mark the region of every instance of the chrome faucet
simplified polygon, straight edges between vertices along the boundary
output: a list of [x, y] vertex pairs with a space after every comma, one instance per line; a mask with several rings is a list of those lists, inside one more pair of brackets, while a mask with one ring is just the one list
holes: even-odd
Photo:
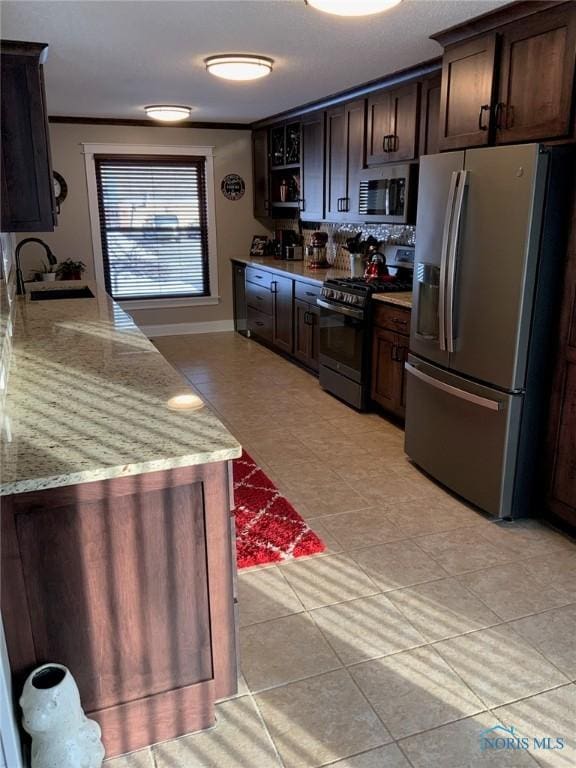
[[38, 238], [30, 237], [19, 242], [15, 251], [16, 273], [16, 293], [19, 295], [25, 295], [25, 286], [22, 272], [20, 264], [20, 249], [26, 244], [32, 242], [36, 242], [44, 247], [49, 264], [53, 266], [57, 263], [57, 260], [50, 248], [45, 242]]

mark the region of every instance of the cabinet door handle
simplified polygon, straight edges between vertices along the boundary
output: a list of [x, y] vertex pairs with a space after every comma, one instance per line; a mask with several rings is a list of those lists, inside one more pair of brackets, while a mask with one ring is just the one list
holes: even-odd
[[273, 294], [277, 294], [277, 281], [272, 281], [270, 287], [270, 292]]
[[390, 150], [392, 152], [398, 152], [399, 146], [399, 139], [398, 135], [394, 134], [395, 135], [391, 135], [392, 146]]
[[343, 198], [344, 203], [343, 204], [343, 212], [349, 212], [350, 208], [349, 197], [344, 197], [346, 198]]
[[316, 293], [309, 291], [305, 291], [305, 295], [308, 296], [312, 297], [316, 297]]
[[491, 107], [487, 104], [481, 106], [478, 119], [478, 129], [484, 131], [488, 130], [488, 125], [483, 124], [483, 113], [486, 111], [490, 112]]
[[383, 145], [383, 152], [387, 153], [389, 151], [388, 148], [388, 135], [384, 135], [383, 140], [382, 147]]
[[407, 320], [405, 320], [398, 318], [393, 317], [391, 319], [394, 324], [399, 325], [406, 326], [407, 324]]
[[265, 325], [264, 324], [262, 321], [256, 321], [256, 325], [261, 327]]
[[502, 124], [502, 113], [506, 108], [506, 104], [502, 102], [498, 102], [495, 109], [495, 125], [497, 129], [501, 129], [507, 126]]
[[342, 197], [337, 199], [337, 212], [346, 212], [347, 208], [345, 206], [345, 202], [348, 198]]

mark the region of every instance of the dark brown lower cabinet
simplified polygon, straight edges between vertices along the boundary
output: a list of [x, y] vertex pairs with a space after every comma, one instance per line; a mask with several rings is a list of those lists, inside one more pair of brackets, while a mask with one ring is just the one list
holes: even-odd
[[572, 219], [572, 230], [568, 252], [568, 262], [564, 285], [564, 291], [560, 329], [560, 340], [553, 387], [547, 449], [548, 459], [547, 463], [548, 473], [547, 505], [550, 512], [576, 531], [576, 207]]
[[408, 355], [410, 322], [410, 309], [380, 304], [375, 307], [372, 350], [371, 399], [390, 413], [400, 418], [405, 417], [405, 392], [406, 386], [404, 365]]
[[279, 349], [287, 354], [291, 354], [293, 350], [293, 288], [294, 282], [292, 278], [278, 275], [273, 275], [271, 287], [273, 298], [273, 344]]
[[58, 662], [67, 665], [76, 679], [86, 713], [101, 724], [107, 756], [113, 756], [214, 724], [214, 701], [237, 691], [237, 671], [234, 608], [235, 555], [232, 546], [228, 463], [224, 462], [88, 483], [6, 497], [2, 506], [2, 611], [16, 698], [28, 673], [41, 663]]
[[319, 323], [320, 311], [318, 307], [296, 298], [294, 301], [294, 357], [309, 368], [315, 371], [319, 370]]
[[373, 333], [372, 362], [371, 393], [372, 400], [394, 415], [404, 418], [405, 414], [405, 378], [404, 365], [408, 348], [408, 337], [401, 337], [389, 331], [378, 328]]

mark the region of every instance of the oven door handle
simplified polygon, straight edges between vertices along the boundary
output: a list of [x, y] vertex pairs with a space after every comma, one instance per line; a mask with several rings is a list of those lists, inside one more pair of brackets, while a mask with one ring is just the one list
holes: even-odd
[[319, 307], [341, 314], [360, 319], [364, 319], [364, 312], [361, 310], [348, 307], [331, 303], [319, 298], [318, 297], [316, 302]]

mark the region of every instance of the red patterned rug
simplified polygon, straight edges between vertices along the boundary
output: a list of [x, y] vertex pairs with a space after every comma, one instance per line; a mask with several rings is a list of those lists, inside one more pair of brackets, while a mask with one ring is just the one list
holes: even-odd
[[326, 549], [324, 544], [250, 456], [244, 451], [241, 457], [233, 461], [233, 469], [235, 504], [237, 566], [241, 568], [282, 561], [322, 552]]

